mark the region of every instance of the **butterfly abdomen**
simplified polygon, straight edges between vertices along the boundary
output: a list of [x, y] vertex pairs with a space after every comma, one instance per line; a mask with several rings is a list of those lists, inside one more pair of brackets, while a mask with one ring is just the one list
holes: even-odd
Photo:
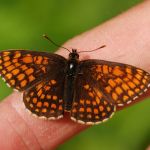
[[68, 59], [68, 63], [66, 69], [65, 85], [64, 86], [64, 110], [66, 111], [70, 111], [72, 107], [73, 98], [74, 94], [74, 88], [75, 78], [77, 70], [78, 64], [78, 60], [74, 59], [70, 59], [69, 61]]

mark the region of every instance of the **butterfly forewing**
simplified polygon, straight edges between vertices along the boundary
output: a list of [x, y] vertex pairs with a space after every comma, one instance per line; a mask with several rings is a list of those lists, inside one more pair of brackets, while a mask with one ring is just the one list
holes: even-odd
[[95, 82], [95, 84], [99, 84], [100, 88], [102, 91], [103, 95], [105, 95], [115, 104], [122, 107], [131, 103], [137, 99], [141, 95], [145, 92], [147, 91], [150, 86], [150, 74], [141, 69], [137, 68], [133, 66], [124, 64], [106, 61], [100, 60], [88, 60], [81, 62], [82, 69], [81, 70], [81, 74], [82, 72], [89, 75], [86, 76], [91, 76], [91, 80], [89, 83]]
[[[66, 59], [58, 55], [44, 52], [40, 52], [23, 50], [7, 50], [9, 51], [4, 51], [0, 52], [0, 73], [3, 78], [7, 83], [9, 86], [20, 91], [22, 91], [29, 88], [39, 81], [43, 80], [43, 78], [47, 77], [49, 72], [51, 73], [48, 75], [54, 74], [57, 69], [61, 68], [63, 68], [66, 62]], [[56, 66], [57, 67], [59, 68], [56, 69]]]

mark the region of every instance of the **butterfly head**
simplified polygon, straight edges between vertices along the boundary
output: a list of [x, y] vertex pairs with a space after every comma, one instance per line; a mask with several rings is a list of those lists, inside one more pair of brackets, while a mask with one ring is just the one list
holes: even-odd
[[79, 57], [79, 54], [78, 54], [76, 49], [72, 49], [72, 51], [69, 55], [69, 59], [77, 59], [78, 61]]

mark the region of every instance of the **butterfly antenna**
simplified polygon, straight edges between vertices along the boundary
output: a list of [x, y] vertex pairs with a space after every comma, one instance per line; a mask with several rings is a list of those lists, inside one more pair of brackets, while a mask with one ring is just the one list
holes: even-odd
[[87, 52], [91, 52], [96, 51], [102, 48], [106, 47], [106, 45], [103, 45], [95, 49], [88, 51], [89, 50], [85, 51], [81, 51], [77, 53]]
[[61, 46], [56, 43], [45, 34], [42, 36], [50, 42], [57, 47], [59, 47], [65, 49], [70, 52], [70, 50], [65, 47]]

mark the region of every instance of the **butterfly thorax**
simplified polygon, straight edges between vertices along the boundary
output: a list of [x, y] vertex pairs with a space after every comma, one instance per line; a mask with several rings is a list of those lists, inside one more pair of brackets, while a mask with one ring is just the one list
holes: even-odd
[[78, 66], [79, 56], [76, 50], [74, 48], [70, 54], [69, 53], [69, 58], [67, 62], [67, 66], [65, 71], [66, 73], [65, 82], [64, 95], [65, 105], [64, 103], [65, 107], [64, 105], [66, 111], [70, 111], [71, 110], [72, 102], [73, 102], [74, 88], [75, 78]]

